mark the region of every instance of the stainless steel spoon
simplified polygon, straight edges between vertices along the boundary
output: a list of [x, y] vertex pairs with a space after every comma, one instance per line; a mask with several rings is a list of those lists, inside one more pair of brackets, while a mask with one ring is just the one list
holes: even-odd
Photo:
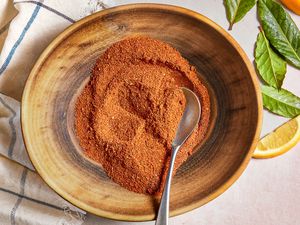
[[191, 134], [198, 124], [200, 118], [201, 112], [201, 106], [198, 98], [194, 92], [186, 88], [181, 88], [184, 94], [186, 99], [186, 104], [184, 112], [176, 132], [176, 136], [172, 143], [172, 150], [171, 155], [170, 166], [166, 180], [164, 190], [162, 195], [159, 209], [155, 225], [168, 225], [169, 209], [169, 198], [171, 182], [173, 169], [176, 156], [180, 148]]

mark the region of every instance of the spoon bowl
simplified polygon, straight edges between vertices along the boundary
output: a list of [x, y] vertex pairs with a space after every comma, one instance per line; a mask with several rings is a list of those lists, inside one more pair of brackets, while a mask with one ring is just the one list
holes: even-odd
[[186, 104], [184, 112], [177, 129], [176, 133], [175, 138], [172, 143], [172, 146], [175, 146], [182, 145], [191, 134], [195, 128], [195, 126], [199, 123], [201, 112], [201, 105], [199, 100], [196, 94], [188, 88], [183, 87], [181, 88], [185, 96], [186, 100]]

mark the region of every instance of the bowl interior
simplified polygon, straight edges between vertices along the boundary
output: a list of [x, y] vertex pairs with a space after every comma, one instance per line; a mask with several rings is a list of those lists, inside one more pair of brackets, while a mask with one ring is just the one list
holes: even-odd
[[156, 198], [128, 191], [110, 180], [100, 166], [88, 159], [82, 154], [74, 133], [74, 102], [90, 76], [90, 71], [99, 55], [113, 43], [132, 35], [146, 35], [167, 42], [177, 49], [198, 71], [201, 78], [208, 86], [212, 102], [210, 130], [204, 143], [179, 169], [172, 183], [170, 210], [172, 215], [183, 213], [201, 205], [216, 197], [228, 188], [238, 177], [246, 166], [251, 156], [254, 144], [258, 137], [261, 121], [261, 105], [255, 75], [247, 58], [234, 40], [215, 24], [199, 14], [178, 7], [150, 4], [140, 4], [118, 7], [103, 11], [86, 18], [74, 24], [53, 41], [40, 57], [27, 82], [23, 96], [22, 107], [22, 124], [25, 143], [32, 162], [44, 180], [60, 195], [79, 207], [97, 215], [120, 220], [149, 220], [154, 219], [158, 203]]

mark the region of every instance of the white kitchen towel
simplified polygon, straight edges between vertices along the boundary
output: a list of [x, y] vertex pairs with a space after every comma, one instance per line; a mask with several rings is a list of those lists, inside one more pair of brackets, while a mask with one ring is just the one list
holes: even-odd
[[[5, 35], [5, 39], [0, 57], [0, 176], [0, 225], [12, 224], [33, 225], [75, 225], [83, 223], [85, 212], [73, 206], [59, 196], [45, 184], [34, 170], [26, 153], [23, 142], [20, 126], [20, 100], [26, 79], [35, 62], [41, 53], [53, 39], [67, 27], [76, 21], [86, 16], [104, 8], [113, 6], [115, 4], [110, 0], [41, 0], [31, 1], [27, 0], [23, 1], [19, 0], [1, 0], [0, 7], [0, 40]], [[11, 15], [6, 15], [6, 8], [13, 4], [18, 14], [11, 20]]]

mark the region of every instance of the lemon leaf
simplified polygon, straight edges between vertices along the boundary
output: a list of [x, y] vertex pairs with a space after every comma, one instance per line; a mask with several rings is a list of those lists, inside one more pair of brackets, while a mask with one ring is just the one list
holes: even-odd
[[231, 30], [234, 23], [236, 23], [242, 19], [247, 13], [256, 3], [257, 0], [224, 0], [224, 4], [226, 9], [227, 18], [230, 23], [229, 30]]
[[300, 114], [300, 98], [296, 96], [290, 92], [284, 89], [277, 90], [276, 88], [271, 87], [263, 85], [262, 84], [261, 91], [262, 89], [263, 104], [265, 108], [266, 108], [272, 112], [285, 117], [291, 118], [296, 116]]
[[281, 88], [283, 80], [285, 76], [286, 72], [286, 62], [277, 55], [272, 49], [269, 44], [269, 42], [265, 36], [264, 32], [262, 30], [257, 37], [255, 52], [255, 58], [256, 66], [260, 75], [266, 83], [278, 89]]
[[258, 9], [258, 13], [260, 21], [266, 36], [270, 42], [278, 51], [281, 54], [292, 64], [298, 68], [300, 68], [300, 33], [298, 28], [290, 16], [281, 5], [272, 0], [259, 0], [257, 5]]

